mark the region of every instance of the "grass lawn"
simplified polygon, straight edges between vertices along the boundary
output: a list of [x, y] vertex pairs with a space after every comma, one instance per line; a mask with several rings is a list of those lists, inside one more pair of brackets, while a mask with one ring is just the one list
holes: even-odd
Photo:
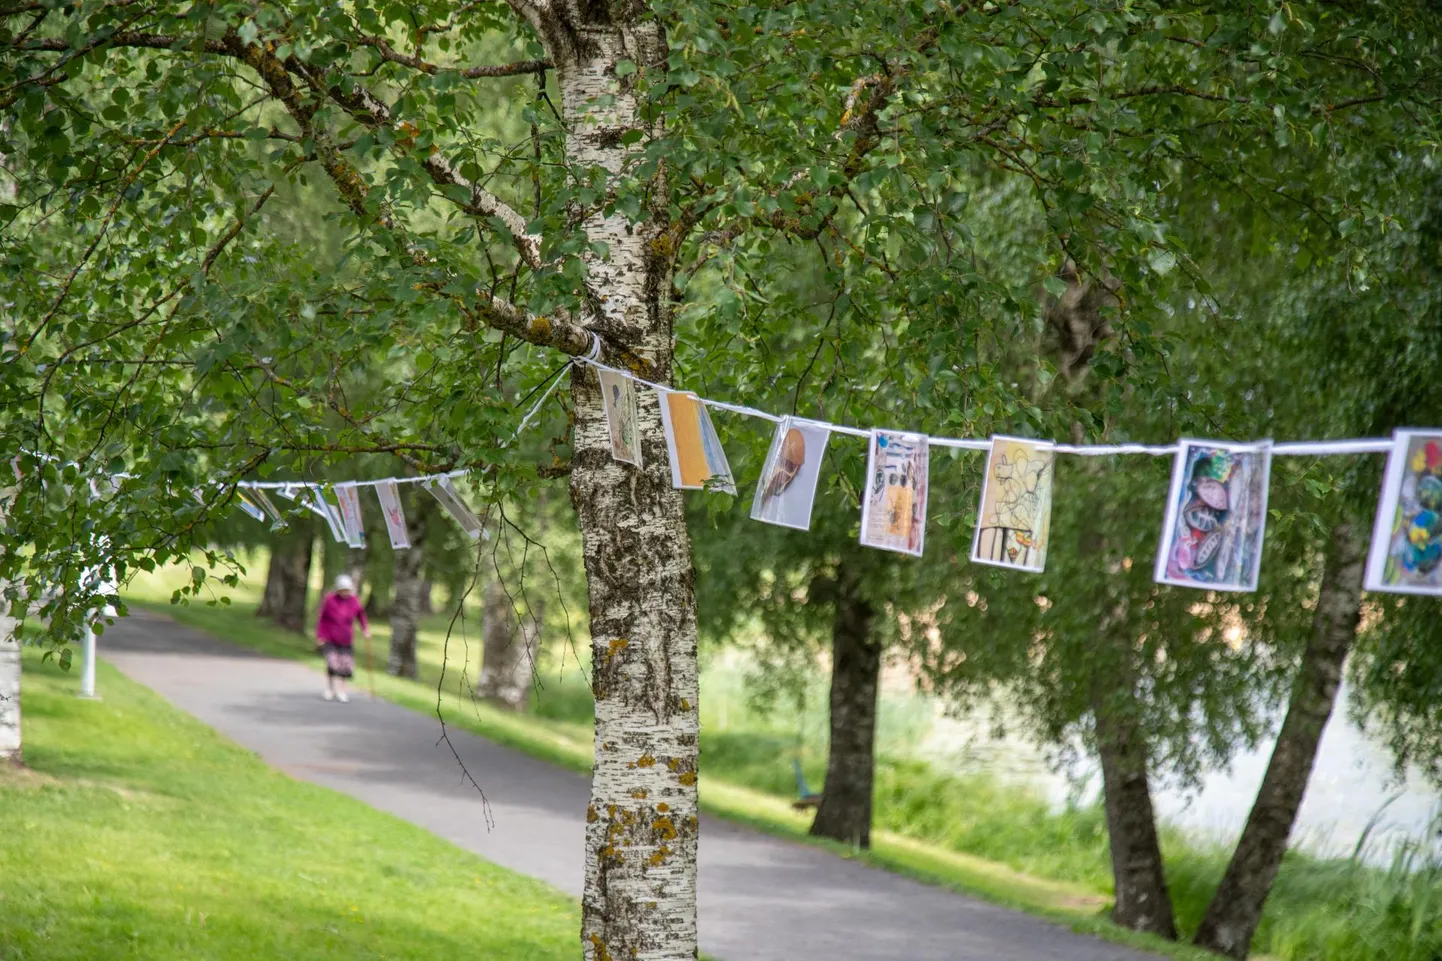
[[[701, 803], [704, 811], [778, 835], [814, 843], [901, 873], [1046, 917], [1080, 930], [1182, 959], [1214, 956], [1121, 929], [1105, 919], [1111, 887], [1104, 817], [1096, 806], [1054, 811], [1040, 797], [982, 774], [957, 776], [881, 748], [878, 758], [873, 848], [864, 855], [806, 837], [810, 817], [789, 808], [795, 791], [790, 765], [796, 734], [786, 724], [747, 714], [744, 693], [716, 672], [702, 672]], [[1389, 869], [1289, 853], [1268, 903], [1253, 955], [1295, 961], [1442, 961], [1442, 855], [1414, 850], [1403, 853]], [[566, 638], [547, 639], [553, 654], [533, 713], [522, 717], [476, 702], [469, 693], [479, 671], [481, 649], [476, 610], [448, 631], [450, 617], [429, 618], [419, 636], [420, 683], [375, 674], [377, 694], [413, 710], [442, 715], [446, 722], [576, 770], [589, 772], [592, 761], [591, 701], [584, 675], [569, 650], [558, 674], [555, 656]], [[188, 572], [165, 572], [136, 579], [126, 595], [132, 600], [222, 638], [279, 656], [314, 660], [309, 639], [279, 631], [252, 616], [264, 565], [229, 594], [235, 606], [171, 606], [170, 591]], [[1179, 927], [1194, 931], [1226, 865], [1227, 851], [1191, 843], [1177, 832], [1164, 830], [1164, 847]], [[382, 670], [389, 642], [388, 628], [375, 624], [375, 664]], [[807, 777], [815, 787], [821, 781], [824, 752], [807, 755]], [[362, 662], [357, 687], [368, 683]]]
[[6, 824], [0, 835], [0, 957], [5, 961], [267, 959], [391, 959], [482, 958], [492, 961], [574, 959], [578, 953], [579, 909], [575, 902], [545, 885], [503, 870], [422, 830], [337, 793], [290, 779], [103, 664], [97, 680], [103, 701], [76, 699], [76, 678], [28, 650], [23, 680], [26, 770], [0, 770], [0, 805]]

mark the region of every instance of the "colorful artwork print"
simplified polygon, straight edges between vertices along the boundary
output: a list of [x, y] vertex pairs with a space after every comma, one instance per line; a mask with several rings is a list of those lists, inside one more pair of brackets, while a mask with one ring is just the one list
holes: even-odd
[[764, 464], [753, 500], [751, 515], [752, 519], [781, 526], [804, 530], [809, 528], [822, 457], [829, 439], [830, 431], [821, 426], [796, 422], [786, 416], [778, 426]]
[[464, 502], [449, 476], [442, 476], [430, 481], [424, 481], [423, 485], [452, 517], [472, 541], [486, 536], [481, 521]]
[[393, 480], [383, 480], [374, 484], [391, 544], [394, 549], [409, 549], [410, 545], [406, 521], [399, 494], [398, 484]]
[[735, 495], [736, 490], [727, 459], [705, 406], [695, 394], [669, 391], [658, 391], [663, 428], [674, 487], [681, 489], [701, 489], [721, 491]]
[[350, 548], [363, 548], [365, 543], [364, 527], [358, 491], [353, 484], [337, 484], [334, 488], [339, 509], [345, 541]]
[[1269, 443], [1261, 446], [1182, 440], [1175, 462], [1162, 541], [1154, 575], [1160, 583], [1218, 590], [1251, 591], [1256, 589], [1264, 536], [1271, 450]]
[[631, 464], [638, 467], [642, 466], [637, 403], [633, 382], [623, 375], [607, 370], [599, 370], [599, 377], [608, 424], [612, 456], [615, 460]]
[[1385, 475], [1368, 559], [1366, 585], [1367, 590], [1442, 596], [1442, 432], [1396, 431]]
[[1018, 438], [995, 436], [987, 462], [971, 557], [974, 562], [1035, 572], [1044, 571], [1049, 535], [1055, 456], [1050, 446]]
[[863, 545], [920, 556], [923, 551], [928, 484], [928, 442], [924, 435], [873, 430], [868, 458], [867, 485], [864, 497], [860, 540]]

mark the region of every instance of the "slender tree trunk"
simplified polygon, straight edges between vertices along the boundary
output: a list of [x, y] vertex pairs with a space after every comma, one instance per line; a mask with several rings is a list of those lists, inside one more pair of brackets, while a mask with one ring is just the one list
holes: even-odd
[[407, 516], [407, 531], [411, 548], [394, 552], [394, 599], [390, 619], [392, 636], [387, 670], [390, 674], [413, 679], [418, 676], [416, 645], [418, 624], [421, 614], [421, 594], [424, 584], [422, 577], [425, 559], [425, 542], [431, 518], [428, 504], [416, 497]]
[[860, 577], [844, 558], [837, 570], [832, 652], [832, 675], [830, 691], [830, 740], [828, 764], [822, 799], [810, 830], [812, 836], [831, 838], [869, 849], [874, 783], [874, 744], [880, 671], [883, 649], [871, 631], [875, 615], [871, 603], [860, 594]]
[[1333, 710], [1344, 664], [1359, 625], [1364, 553], [1356, 527], [1347, 521], [1332, 529], [1312, 631], [1294, 681], [1288, 709], [1258, 794], [1221, 884], [1209, 905], [1195, 940], [1197, 945], [1239, 960], [1247, 956], [1309, 781], [1322, 735]]
[[1097, 746], [1103, 777], [1104, 802], [1116, 896], [1111, 919], [1121, 926], [1175, 940], [1176, 930], [1150, 795], [1147, 740], [1135, 714], [1126, 707], [1135, 703], [1134, 675], [1129, 671], [1120, 671], [1113, 690], [1105, 691], [1106, 683], [1099, 677], [1093, 689], [1093, 709]]
[[307, 631], [306, 606], [314, 546], [314, 529], [306, 521], [292, 520], [293, 529], [273, 539], [265, 588], [257, 615], [269, 618], [283, 628], [300, 633]]
[[19, 764], [22, 760], [21, 695], [21, 663], [17, 632], [18, 620], [8, 614], [8, 604], [3, 595], [7, 585], [0, 580], [0, 764], [9, 763]]
[[[1173, 940], [1177, 937], [1173, 907], [1167, 883], [1150, 792], [1149, 772], [1150, 750], [1139, 712], [1136, 641], [1130, 624], [1131, 588], [1104, 532], [1107, 521], [1102, 509], [1088, 511], [1077, 542], [1080, 550], [1110, 572], [1093, 585], [1098, 594], [1092, 601], [1104, 612], [1095, 634], [1093, 668], [1088, 691], [1098, 755], [1103, 778], [1103, 796], [1114, 882], [1113, 921], [1121, 926]], [[1079, 422], [1072, 423], [1072, 442], [1081, 443], [1085, 435]]]
[[478, 695], [510, 710], [520, 712], [526, 710], [533, 678], [540, 635], [540, 625], [544, 617], [544, 603], [536, 599], [534, 608], [523, 617], [516, 617], [513, 599], [509, 596], [502, 580], [498, 577], [488, 583], [485, 594], [483, 617], [483, 663], [477, 687]]
[[427, 577], [420, 583], [418, 598], [418, 610], [421, 616], [429, 616], [435, 614], [435, 608], [433, 596], [434, 588], [434, 582]]
[[[571, 493], [581, 532], [588, 587], [596, 719], [594, 772], [587, 821], [581, 940], [586, 961], [677, 961], [696, 958], [697, 737], [698, 733], [694, 574], [680, 493], [672, 488], [654, 394], [638, 390], [644, 468], [613, 460], [598, 380], [590, 369], [572, 373], [574, 420]], [[530, 10], [556, 69], [566, 133], [566, 158], [576, 171], [601, 170], [619, 184], [659, 121], [642, 110], [623, 62], [664, 67], [668, 53], [660, 24], [636, 4], [553, 4]], [[608, 349], [625, 348], [646, 378], [666, 384], [672, 375], [672, 249], [667, 242], [666, 190], [658, 182], [635, 224], [622, 207], [596, 204], [580, 224], [588, 238], [586, 321], [604, 336]]]
[[367, 546], [359, 548], [345, 548], [343, 573], [350, 577], [354, 584], [354, 592], [356, 597], [363, 597], [363, 590], [366, 584], [368, 564], [370, 552], [368, 531]]
[[[21, 690], [21, 665], [17, 618], [12, 615], [11, 602], [6, 595], [9, 584], [0, 579], [0, 764], [7, 763], [20, 764], [22, 759]], [[13, 487], [0, 490], [0, 521], [4, 521], [16, 491]], [[4, 180], [0, 178], [0, 197], [7, 197], [7, 187]], [[8, 117], [0, 126], [0, 133], [9, 132], [9, 121]], [[27, 604], [29, 600], [17, 599], [14, 604]], [[8, 549], [0, 542], [0, 554]]]

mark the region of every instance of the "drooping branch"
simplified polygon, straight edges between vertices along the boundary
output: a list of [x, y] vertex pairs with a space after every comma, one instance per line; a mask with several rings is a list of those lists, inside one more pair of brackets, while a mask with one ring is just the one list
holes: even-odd
[[431, 63], [416, 55], [408, 55], [395, 50], [384, 37], [362, 34], [357, 37], [359, 44], [373, 48], [384, 61], [404, 66], [431, 75], [443, 72], [453, 72], [468, 79], [501, 78], [540, 73], [552, 67], [550, 60], [528, 60], [505, 64], [464, 67]]

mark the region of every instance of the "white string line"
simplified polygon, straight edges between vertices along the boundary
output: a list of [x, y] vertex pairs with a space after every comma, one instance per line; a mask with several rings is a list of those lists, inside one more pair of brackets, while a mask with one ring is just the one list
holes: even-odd
[[[1270, 448], [1272, 454], [1280, 456], [1324, 456], [1390, 452], [1395, 445], [1391, 438], [1363, 438], [1326, 441], [1307, 441], [1276, 443], [1267, 440], [1228, 444], [1233, 450], [1259, 450]], [[322, 492], [325, 488], [371, 486], [387, 482], [399, 484], [427, 483], [443, 477], [458, 478], [472, 473], [470, 469], [459, 469], [442, 473], [326, 483], [307, 481], [235, 481], [234, 486], [239, 489], [272, 490], [294, 489]], [[1179, 451], [1181, 444], [1155, 445], [1133, 444], [1101, 445], [1076, 445], [1036, 441], [1037, 446], [1055, 453], [1083, 456], [1143, 455], [1150, 456], [1173, 456]], [[599, 361], [602, 343], [596, 332], [591, 332], [592, 344], [586, 355], [572, 357], [571, 362], [605, 370], [664, 393], [685, 392], [641, 377], [629, 371], [609, 366]], [[692, 395], [708, 407], [780, 424], [785, 418], [756, 408]], [[792, 422], [824, 429], [834, 433], [869, 439], [872, 430], [793, 415]], [[928, 436], [930, 446], [981, 451], [991, 450], [992, 439], [960, 438]], [[561, 382], [559, 371], [543, 394], [522, 418], [512, 436], [499, 446], [506, 448], [524, 431]], [[58, 462], [58, 458], [38, 452], [21, 450], [25, 454], [41, 460]], [[11, 465], [19, 477], [18, 454]], [[134, 475], [122, 473], [112, 477], [128, 478]], [[224, 487], [223, 482], [215, 481], [212, 486]]]
[[[1391, 438], [1365, 439], [1279, 443], [1265, 440], [1228, 445], [1237, 450], [1260, 450], [1269, 446], [1273, 454], [1285, 456], [1316, 456], [1388, 452], [1394, 447]], [[1155, 445], [1133, 444], [1101, 445], [1077, 445], [1036, 441], [1038, 446], [1058, 453], [1085, 456], [1101, 456], [1135, 454], [1154, 456], [1175, 456], [1181, 444]], [[699, 402], [714, 408], [779, 423], [783, 417], [758, 409], [697, 396]], [[927, 437], [929, 446], [974, 450], [991, 450], [992, 439], [937, 437]], [[871, 437], [871, 430], [809, 418], [794, 416], [792, 421], [842, 434], [866, 438]], [[676, 389], [649, 381], [630, 372], [608, 366], [588, 356], [575, 360], [622, 376], [662, 392], [681, 392]], [[895, 431], [899, 433], [916, 433], [908, 431]]]

